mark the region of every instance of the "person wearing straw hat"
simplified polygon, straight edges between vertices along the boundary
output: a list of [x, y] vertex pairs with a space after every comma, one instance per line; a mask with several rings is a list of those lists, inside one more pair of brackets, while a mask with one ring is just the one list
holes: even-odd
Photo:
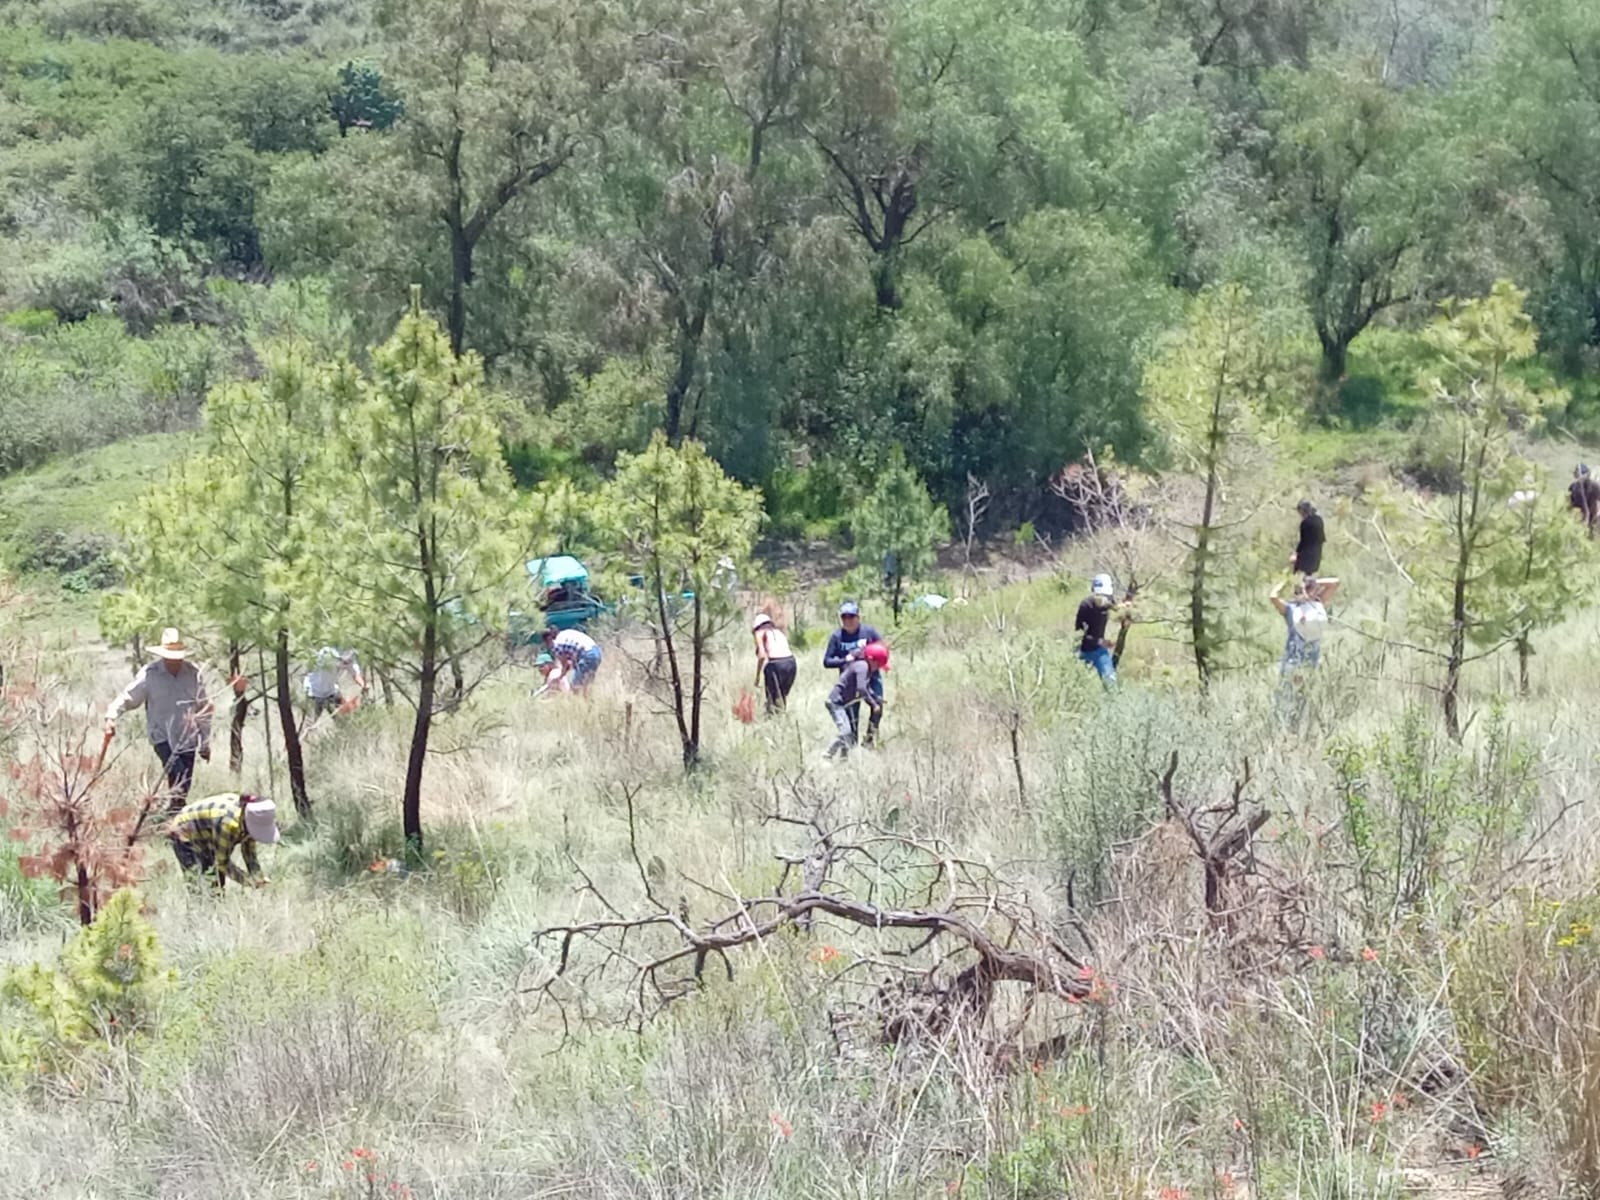
[[192, 780], [196, 755], [209, 762], [212, 708], [201, 671], [188, 658], [190, 652], [176, 628], [166, 628], [160, 644], [147, 648], [156, 660], [145, 666], [111, 704], [105, 718], [107, 740], [114, 734], [117, 720], [127, 709], [145, 708], [148, 736], [165, 771], [169, 792], [169, 811], [174, 814], [183, 808]]
[[202, 875], [214, 872], [217, 888], [223, 889], [229, 877], [242, 884], [248, 880], [232, 863], [233, 850], [240, 850], [250, 882], [259, 888], [270, 881], [261, 871], [257, 851], [259, 844], [276, 844], [280, 839], [274, 802], [269, 798], [246, 793], [224, 793], [197, 800], [183, 807], [170, 822], [170, 841], [183, 872], [194, 871]]
[[784, 631], [778, 627], [771, 615], [764, 612], [757, 615], [752, 624], [752, 632], [757, 656], [756, 685], [765, 689], [767, 714], [771, 715], [785, 710], [787, 697], [797, 678], [797, 664]]

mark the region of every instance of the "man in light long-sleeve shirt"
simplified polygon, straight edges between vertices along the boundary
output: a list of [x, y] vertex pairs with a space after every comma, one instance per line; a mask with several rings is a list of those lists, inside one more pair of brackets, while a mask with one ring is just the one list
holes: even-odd
[[169, 789], [169, 812], [176, 813], [183, 808], [192, 780], [196, 755], [209, 762], [212, 709], [200, 670], [187, 659], [189, 651], [175, 628], [165, 629], [160, 645], [147, 648], [157, 659], [141, 670], [108, 708], [106, 719], [107, 736], [114, 734], [117, 718], [128, 709], [145, 707], [149, 739], [164, 767]]

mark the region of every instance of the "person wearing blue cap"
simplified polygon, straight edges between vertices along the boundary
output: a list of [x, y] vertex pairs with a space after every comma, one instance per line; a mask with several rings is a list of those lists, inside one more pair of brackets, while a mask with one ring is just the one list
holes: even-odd
[[1583, 517], [1589, 536], [1594, 537], [1596, 525], [1600, 520], [1600, 482], [1592, 478], [1590, 467], [1586, 464], [1579, 464], [1574, 471], [1574, 481], [1569, 487], [1569, 504]]
[[[854, 600], [844, 600], [839, 609], [840, 627], [832, 632], [824, 652], [823, 667], [843, 672], [852, 662], [859, 660], [867, 644], [884, 641], [877, 630], [861, 621], [859, 606]], [[875, 744], [880, 730], [884, 696], [883, 678], [881, 672], [871, 676], [870, 687], [874, 701], [867, 734], [860, 744], [870, 747]], [[859, 734], [859, 700], [848, 703], [848, 718], [852, 735]]]

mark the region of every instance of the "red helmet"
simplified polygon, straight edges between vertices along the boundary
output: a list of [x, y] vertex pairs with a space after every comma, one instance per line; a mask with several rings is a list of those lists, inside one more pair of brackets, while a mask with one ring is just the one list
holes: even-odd
[[882, 641], [873, 641], [864, 647], [862, 653], [864, 659], [870, 664], [881, 671], [888, 671], [890, 667], [890, 656], [888, 647]]

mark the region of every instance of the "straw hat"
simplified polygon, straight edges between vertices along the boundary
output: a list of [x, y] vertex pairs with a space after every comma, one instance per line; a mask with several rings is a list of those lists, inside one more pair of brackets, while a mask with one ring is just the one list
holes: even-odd
[[160, 645], [147, 646], [148, 652], [160, 658], [171, 660], [182, 660], [188, 656], [189, 650], [175, 627], [168, 627], [163, 631]]

